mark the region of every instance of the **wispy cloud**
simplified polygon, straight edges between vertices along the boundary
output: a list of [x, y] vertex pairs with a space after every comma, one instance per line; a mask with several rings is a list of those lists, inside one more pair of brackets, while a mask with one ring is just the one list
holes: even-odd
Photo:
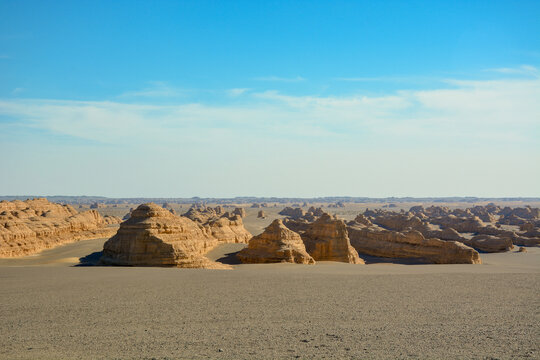
[[232, 97], [236, 97], [240, 96], [244, 94], [250, 90], [249, 88], [231, 88], [233, 89], [228, 89], [226, 92], [228, 96]]
[[[228, 89], [225, 98], [218, 104], [190, 103], [178, 105], [141, 104], [101, 101], [20, 100], [0, 100], [0, 115], [30, 127], [45, 129], [51, 132], [101, 142], [119, 143], [138, 140], [147, 142], [174, 143], [180, 140], [187, 142], [243, 143], [247, 139], [262, 139], [269, 141], [290, 138], [308, 142], [324, 140], [343, 146], [355, 147], [360, 143], [398, 146], [402, 143], [437, 146], [445, 144], [465, 147], [482, 144], [492, 146], [489, 140], [518, 146], [538, 146], [540, 110], [540, 78], [517, 78], [491, 80], [447, 80], [452, 87], [424, 90], [402, 90], [383, 96], [350, 95], [346, 96], [299, 96], [285, 94], [277, 91], [249, 92], [245, 89]], [[244, 95], [242, 104], [226, 101], [227, 97]]]
[[486, 69], [485, 71], [493, 72], [497, 73], [515, 75], [526, 75], [536, 77], [540, 77], [540, 71], [536, 67], [529, 65], [522, 65], [522, 66], [514, 68], [504, 67], [506, 68], [498, 68]]
[[292, 77], [287, 77], [269, 76], [266, 76], [262, 77], [257, 77], [253, 79], [257, 81], [279, 82], [301, 82], [306, 80], [306, 79], [300, 76]]
[[0, 59], [10, 59], [11, 57], [9, 55], [1, 54], [0, 55]]
[[24, 92], [25, 89], [21, 87], [16, 87], [18, 88], [13, 89], [11, 93], [14, 95], [17, 95], [23, 92]]
[[183, 89], [176, 88], [169, 85], [165, 82], [157, 81], [153, 81], [155, 82], [150, 82], [148, 86], [140, 90], [123, 92], [120, 96], [122, 98], [136, 97], [155, 98], [164, 97], [168, 98], [173, 97], [180, 97], [185, 95], [187, 91]]

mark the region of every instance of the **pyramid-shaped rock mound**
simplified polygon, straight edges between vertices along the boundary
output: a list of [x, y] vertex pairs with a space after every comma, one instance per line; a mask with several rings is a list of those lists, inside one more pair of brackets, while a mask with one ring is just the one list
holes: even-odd
[[130, 218], [121, 224], [117, 233], [105, 243], [101, 260], [103, 264], [129, 266], [169, 266], [187, 268], [227, 268], [227, 266], [211, 261], [203, 255], [218, 244], [218, 239], [212, 236], [200, 225], [185, 217], [180, 217], [153, 203], [141, 205], [133, 211]]
[[343, 220], [338, 219], [326, 213], [325, 213], [309, 226], [305, 232], [301, 235], [308, 253], [317, 261], [335, 261], [356, 264], [364, 264], [364, 262], [358, 255], [357, 251], [351, 246], [346, 226]]
[[314, 260], [307, 252], [304, 244], [299, 234], [287, 228], [280, 219], [276, 219], [266, 228], [264, 232], [259, 235], [252, 238], [249, 242], [248, 247], [239, 252], [236, 256], [244, 263], [271, 263], [286, 262], [302, 264], [315, 264]]

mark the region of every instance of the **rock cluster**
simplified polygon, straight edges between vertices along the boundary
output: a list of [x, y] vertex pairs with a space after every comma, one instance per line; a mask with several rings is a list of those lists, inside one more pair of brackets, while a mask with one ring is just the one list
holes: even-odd
[[186, 217], [175, 216], [167, 210], [155, 204], [150, 203], [141, 205], [134, 210], [128, 220], [122, 223], [117, 233], [105, 242], [101, 259], [102, 264], [129, 266], [172, 266], [188, 268], [222, 268], [225, 266], [211, 261], [203, 255], [219, 243], [218, 239], [209, 234], [202, 226]]
[[118, 217], [109, 216], [103, 217], [95, 210], [79, 212], [69, 205], [63, 205], [50, 202], [44, 198], [22, 201], [17, 200], [9, 202], [5, 201], [0, 202], [0, 257], [14, 257], [34, 254], [46, 249], [60, 245], [81, 240], [109, 237], [116, 231], [117, 227], [113, 226], [121, 221]]
[[457, 241], [483, 252], [503, 252], [512, 249], [513, 245], [524, 246], [538, 246], [540, 242], [540, 218], [539, 209], [528, 207], [520, 208], [500, 207], [493, 204], [482, 206], [476, 206], [466, 209], [451, 209], [447, 207], [433, 206], [426, 208], [419, 206], [411, 207], [409, 211], [400, 213], [381, 210], [366, 210], [358, 222], [367, 225], [366, 220], [371, 222], [386, 230], [394, 231], [415, 230], [419, 232], [426, 238], [436, 238], [451, 241]]
[[170, 266], [190, 268], [228, 268], [228, 266], [210, 261], [204, 254], [220, 243], [245, 243], [253, 236], [244, 228], [241, 217], [224, 212], [220, 205], [214, 208], [201, 206], [192, 207], [184, 216], [178, 216], [163, 208], [153, 203], [141, 205], [131, 213], [130, 218], [120, 225], [118, 232], [104, 244], [104, 250], [101, 260], [103, 264], [130, 266]]
[[259, 235], [252, 238], [249, 242], [248, 247], [239, 252], [236, 256], [244, 263], [269, 263], [286, 262], [304, 264], [315, 264], [314, 260], [307, 252], [304, 244], [299, 234], [287, 228], [280, 219], [276, 219], [266, 228], [264, 232]]

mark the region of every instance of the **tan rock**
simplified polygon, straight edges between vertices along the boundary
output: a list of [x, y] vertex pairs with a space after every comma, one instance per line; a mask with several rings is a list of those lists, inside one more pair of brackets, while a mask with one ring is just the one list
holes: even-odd
[[286, 207], [277, 214], [285, 216], [295, 219], [300, 218], [304, 216], [305, 214], [302, 208], [298, 207], [295, 208], [291, 207]]
[[262, 219], [266, 218], [266, 215], [264, 211], [262, 210], [261, 209], [258, 213], [257, 218], [262, 218]]
[[156, 204], [142, 204], [133, 211], [130, 218], [121, 224], [118, 232], [105, 243], [101, 260], [102, 264], [129, 266], [168, 266], [188, 268], [229, 268], [225, 265], [211, 261], [203, 255], [219, 243], [218, 239], [209, 234], [202, 226], [187, 218], [176, 216]]
[[325, 213], [309, 226], [305, 232], [301, 236], [307, 251], [316, 261], [335, 261], [356, 264], [364, 264], [364, 262], [358, 255], [357, 251], [351, 246], [348, 235], [345, 223], [343, 221]]
[[352, 246], [360, 253], [375, 256], [393, 258], [409, 258], [420, 259], [426, 262], [440, 264], [480, 264], [481, 262], [478, 252], [471, 248], [461, 243], [453, 241], [446, 241], [434, 238], [430, 239], [426, 239], [420, 232], [413, 230], [401, 232], [379, 229], [372, 227], [360, 226], [349, 226], [347, 228]]
[[483, 252], [503, 252], [511, 250], [513, 247], [513, 243], [511, 238], [503, 237], [498, 237], [490, 235], [476, 235], [472, 239], [464, 241], [464, 245], [465, 244]]
[[252, 238], [248, 243], [248, 247], [239, 252], [236, 256], [244, 263], [269, 263], [286, 262], [304, 264], [315, 264], [314, 260], [307, 252], [304, 244], [299, 234], [290, 230], [284, 225], [280, 219], [276, 219], [267, 227], [263, 233]]
[[14, 257], [34, 254], [46, 249], [60, 245], [81, 240], [109, 237], [116, 231], [117, 226], [112, 225], [118, 223], [119, 219], [115, 217], [109, 217], [103, 218], [96, 210], [91, 210], [80, 213], [71, 206], [52, 203], [45, 198], [22, 201], [0, 202], [0, 257]]
[[246, 210], [243, 208], [235, 208], [232, 213], [235, 215], [239, 215], [241, 218], [245, 218], [246, 216]]

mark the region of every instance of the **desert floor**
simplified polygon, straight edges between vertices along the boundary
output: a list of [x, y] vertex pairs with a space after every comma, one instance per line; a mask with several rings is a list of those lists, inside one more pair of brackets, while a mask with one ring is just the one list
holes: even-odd
[[[96, 263], [105, 239], [77, 242], [20, 259], [0, 259], [0, 358], [11, 359], [114, 358], [259, 359], [362, 358], [507, 359], [540, 358], [540, 248], [528, 248], [526, 253], [481, 254], [484, 265], [409, 265], [385, 263], [384, 259], [366, 258], [369, 265], [352, 265], [328, 262], [310, 266], [286, 264], [256, 265], [234, 265], [234, 270], [218, 270], [84, 266]], [[270, 216], [263, 220], [254, 218], [258, 209], [249, 209], [245, 227], [257, 234], [273, 219], [280, 208], [263, 210]], [[215, 249], [207, 255], [214, 260], [235, 263], [232, 254], [243, 245], [229, 244]], [[348, 209], [331, 209], [347, 218]]]

